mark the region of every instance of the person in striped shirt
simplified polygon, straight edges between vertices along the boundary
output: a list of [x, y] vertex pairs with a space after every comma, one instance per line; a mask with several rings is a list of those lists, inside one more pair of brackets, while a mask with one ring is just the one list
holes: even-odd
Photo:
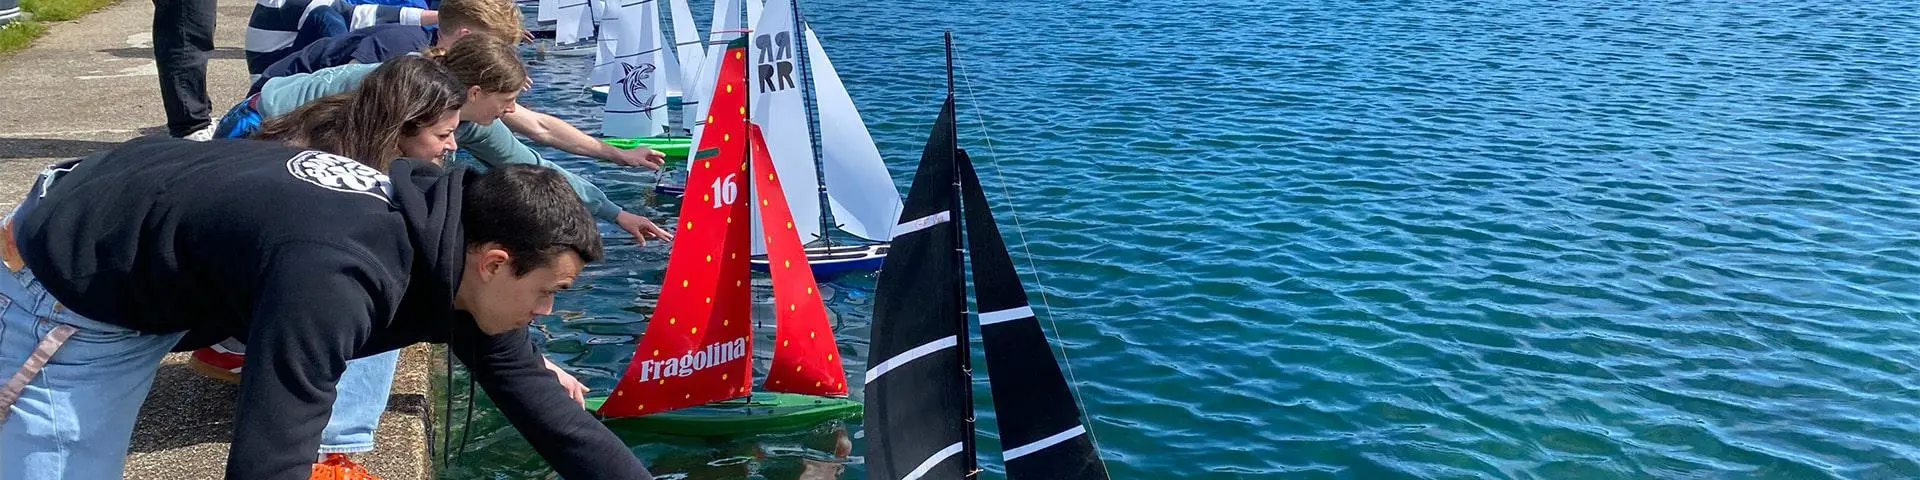
[[421, 26], [438, 24], [439, 14], [436, 10], [357, 2], [353, 0], [258, 0], [251, 14], [246, 35], [246, 58], [251, 80], [257, 80], [269, 66], [319, 40], [343, 34], [349, 31], [381, 24], [397, 24]]

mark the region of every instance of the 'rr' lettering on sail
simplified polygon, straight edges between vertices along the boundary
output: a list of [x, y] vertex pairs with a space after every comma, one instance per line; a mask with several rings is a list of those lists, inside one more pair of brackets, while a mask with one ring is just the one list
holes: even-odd
[[782, 91], [797, 85], [793, 78], [794, 71], [793, 56], [793, 44], [791, 32], [775, 32], [756, 36], [755, 43], [759, 51], [760, 63], [757, 67], [760, 93]]

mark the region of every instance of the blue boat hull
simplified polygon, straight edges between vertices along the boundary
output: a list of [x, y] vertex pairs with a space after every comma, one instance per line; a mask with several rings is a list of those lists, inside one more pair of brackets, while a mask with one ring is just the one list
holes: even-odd
[[[809, 264], [817, 281], [826, 281], [842, 275], [863, 273], [877, 271], [885, 261], [888, 248], [887, 244], [874, 244], [870, 245], [838, 245], [830, 248], [814, 247], [806, 249]], [[751, 259], [751, 268], [756, 271], [769, 271], [769, 265], [765, 258], [757, 256]]]

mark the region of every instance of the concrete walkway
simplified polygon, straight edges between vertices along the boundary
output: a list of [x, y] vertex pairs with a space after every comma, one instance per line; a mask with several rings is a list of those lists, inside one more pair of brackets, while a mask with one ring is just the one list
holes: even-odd
[[[55, 23], [31, 47], [0, 58], [0, 208], [11, 209], [25, 193], [33, 176], [47, 163], [86, 155], [140, 135], [163, 135], [165, 121], [151, 49], [152, 3], [144, 0], [126, 0], [74, 21]], [[141, 414], [128, 458], [125, 479], [221, 478], [232, 428], [235, 388], [200, 376], [185, 365], [185, 354], [174, 354], [163, 363]], [[406, 351], [379, 434], [379, 451], [355, 457], [383, 479], [427, 479], [430, 466], [425, 443], [428, 397], [428, 358], [423, 347]], [[254, 2], [247, 0], [218, 0], [218, 28], [208, 81], [216, 117], [241, 98], [248, 84], [243, 54], [245, 24]]]

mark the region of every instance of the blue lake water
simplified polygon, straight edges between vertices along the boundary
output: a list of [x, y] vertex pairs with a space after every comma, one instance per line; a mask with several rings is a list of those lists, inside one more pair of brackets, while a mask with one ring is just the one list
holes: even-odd
[[[942, 94], [940, 30], [954, 30], [963, 66], [961, 135], [981, 166], [1018, 263], [1031, 257], [1065, 351], [1114, 478], [1920, 478], [1920, 320], [1920, 218], [1919, 15], [1909, 2], [1261, 1], [1240, 0], [871, 2], [816, 0], [803, 5], [904, 191]], [[667, 247], [640, 247], [609, 229], [609, 254], [538, 328], [553, 356], [605, 393], [624, 367], [657, 294]], [[630, 438], [638, 455], [669, 478], [796, 478], [844, 466], [837, 478], [864, 478], [859, 423], [795, 434], [725, 439]], [[496, 413], [482, 408], [449, 478], [541, 478], [552, 474]], [[579, 90], [588, 59], [531, 56], [537, 87], [523, 102], [596, 131], [599, 108]], [[829, 304], [850, 373], [864, 370], [872, 277], [832, 281]], [[618, 201], [666, 223], [678, 208], [647, 193], [655, 174], [541, 150], [598, 182]], [[984, 476], [1002, 478], [990, 411], [981, 415]], [[851, 433], [852, 457], [834, 457], [839, 428]]]

